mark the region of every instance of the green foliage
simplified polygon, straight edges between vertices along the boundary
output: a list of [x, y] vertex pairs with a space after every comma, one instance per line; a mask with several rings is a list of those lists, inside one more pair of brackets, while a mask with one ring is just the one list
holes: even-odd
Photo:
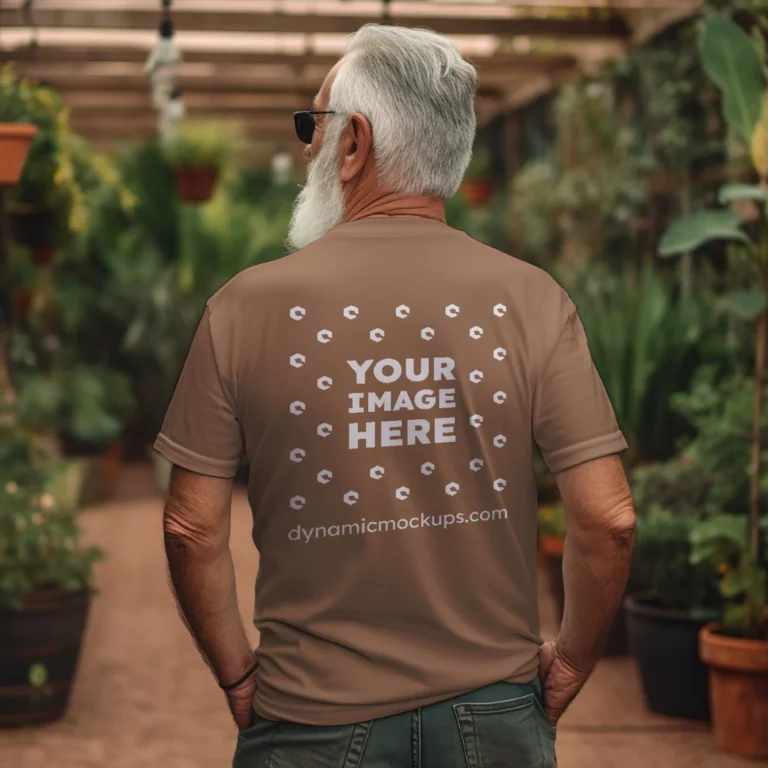
[[724, 104], [724, 114], [729, 124], [738, 131], [742, 139], [749, 144], [760, 116], [763, 93], [765, 89], [765, 70], [753, 38], [746, 34], [736, 23], [724, 16], [712, 15], [706, 20], [701, 45], [701, 59], [706, 72], [721, 91]]
[[538, 513], [538, 517], [539, 529], [543, 532], [554, 536], [561, 537], [565, 536], [565, 513], [563, 503], [557, 503], [555, 504], [544, 504], [539, 506]]
[[62, 96], [54, 90], [25, 79], [18, 79], [11, 64], [0, 68], [0, 122], [29, 122], [37, 126], [37, 133], [32, 141], [21, 178], [9, 194], [11, 209], [20, 211], [52, 208], [58, 215], [58, 226], [63, 234], [67, 231], [82, 232], [86, 230], [89, 211], [87, 200], [88, 192], [96, 185], [108, 186], [122, 196], [122, 204], [130, 206], [132, 201], [123, 189], [113, 164], [106, 157], [93, 155], [84, 141], [73, 133], [69, 126], [69, 111]]
[[460, 193], [445, 202], [446, 221], [450, 226], [462, 230], [475, 239], [500, 250], [507, 251], [509, 247], [509, 239], [507, 215], [508, 205], [504, 191], [500, 190], [493, 195], [488, 205], [478, 207], [469, 205]]
[[756, 639], [768, 640], [768, 567], [764, 566], [765, 557], [755, 557], [750, 548], [750, 536], [747, 529], [748, 519], [744, 516], [721, 515], [700, 522], [692, 532], [690, 562], [694, 568], [702, 564], [717, 568], [720, 575], [719, 587], [724, 603], [723, 623], [727, 631], [733, 635]]
[[758, 184], [731, 183], [725, 185], [719, 190], [718, 197], [718, 203], [725, 205], [746, 200], [761, 202], [768, 200], [768, 189]]
[[165, 148], [168, 161], [175, 166], [206, 167], [220, 169], [244, 150], [244, 141], [243, 132], [237, 124], [212, 121], [187, 121], [181, 125], [177, 135]]
[[630, 445], [630, 462], [667, 458], [680, 432], [680, 426], [671, 416], [670, 399], [674, 393], [686, 389], [698, 358], [700, 343], [706, 327], [702, 303], [691, 295], [680, 295], [649, 266], [643, 270], [636, 284], [628, 279], [591, 268], [566, 284], [586, 331], [593, 360], [610, 397], [619, 423]]
[[[703, 377], [688, 397], [678, 398], [678, 409], [698, 425], [697, 435], [684, 454], [704, 475], [707, 486], [705, 508], [711, 515], [692, 534], [692, 564], [717, 561], [722, 574], [721, 593], [726, 603], [723, 621], [729, 631], [747, 637], [768, 638], [768, 578], [759, 527], [759, 511], [766, 501], [766, 479], [758, 474], [765, 459], [765, 400], [762, 388], [755, 390], [754, 382], [736, 374], [730, 381], [715, 383]], [[736, 288], [722, 300], [732, 314], [752, 323], [759, 332], [755, 342], [764, 344], [768, 278], [768, 225], [763, 194], [748, 185], [727, 185], [719, 193], [720, 202], [760, 201], [756, 242], [742, 230], [743, 220], [732, 211], [701, 211], [676, 222], [664, 235], [660, 249], [661, 255], [675, 255], [692, 251], [715, 239], [729, 242], [729, 266], [738, 282]], [[764, 109], [767, 73], [763, 63], [766, 39], [758, 28], [751, 38], [733, 21], [715, 13], [706, 19], [700, 53], [705, 71], [722, 92], [724, 118], [748, 146], [753, 166], [763, 182], [768, 174], [768, 113]], [[761, 381], [764, 365], [760, 354], [755, 356], [755, 380]], [[748, 507], [750, 511], [749, 537], [746, 517], [741, 516]], [[756, 410], [761, 423], [752, 424]], [[739, 517], [722, 516], [735, 512]], [[724, 387], [732, 389], [728, 398]]]
[[512, 182], [511, 205], [511, 216], [516, 247], [518, 256], [541, 266], [548, 266], [559, 251], [562, 236], [557, 223], [561, 208], [558, 198], [554, 193], [558, 180], [558, 172], [553, 162], [548, 157], [529, 161], [515, 175]]
[[768, 300], [765, 292], [752, 289], [732, 292], [724, 297], [724, 303], [728, 310], [743, 320], [752, 321], [762, 314], [766, 307]]
[[471, 160], [464, 177], [467, 180], [481, 180], [488, 179], [491, 175], [491, 162], [488, 150], [482, 145], [475, 146]]
[[37, 431], [55, 430], [64, 437], [82, 443], [103, 445], [119, 437], [128, 418], [133, 412], [135, 405], [129, 376], [114, 370], [81, 365], [70, 367], [58, 367], [49, 373], [36, 373], [20, 378], [16, 406], [17, 417], [22, 425]]
[[38, 443], [18, 425], [7, 404], [0, 414], [0, 609], [19, 608], [24, 594], [43, 588], [57, 588], [67, 592], [91, 588], [92, 565], [103, 557], [100, 549], [81, 545], [75, 511], [67, 502], [66, 495], [58, 493], [58, 482], [66, 468], [43, 443]]
[[642, 175], [648, 163], [636, 127], [622, 111], [615, 85], [616, 75], [614, 70], [607, 68], [593, 78], [564, 87], [557, 95], [553, 109], [558, 137], [551, 158], [531, 160], [516, 173], [512, 185], [512, 230], [519, 253], [540, 266], [549, 267], [556, 256], [561, 255], [571, 263], [582, 265], [600, 257], [611, 258], [614, 253], [623, 257], [637, 252], [637, 238], [631, 235], [631, 224], [639, 215], [647, 197]]
[[728, 210], [721, 211], [699, 211], [679, 219], [664, 233], [659, 245], [659, 255], [667, 257], [675, 256], [695, 250], [705, 244], [714, 240], [726, 240], [742, 242], [749, 242], [749, 238], [741, 228], [744, 222], [738, 215]]
[[698, 518], [690, 515], [675, 513], [654, 505], [638, 518], [630, 584], [631, 592], [648, 592], [664, 607], [688, 612], [692, 615], [712, 615], [721, 606], [717, 593], [716, 572], [709, 562], [691, 564], [691, 535], [699, 523]]
[[125, 148], [118, 158], [119, 172], [137, 203], [127, 212], [114, 194], [104, 194], [95, 206], [88, 231], [63, 251], [56, 265], [55, 286], [63, 346], [77, 351], [77, 359], [87, 365], [116, 368], [130, 375], [134, 394], [143, 405], [138, 415], [147, 438], [157, 432], [208, 296], [241, 270], [285, 255], [283, 240], [288, 227], [295, 190], [292, 185], [274, 186], [268, 173], [230, 168], [223, 174], [213, 200], [198, 209], [180, 205], [176, 199], [172, 169], [160, 146], [154, 142], [142, 146]]

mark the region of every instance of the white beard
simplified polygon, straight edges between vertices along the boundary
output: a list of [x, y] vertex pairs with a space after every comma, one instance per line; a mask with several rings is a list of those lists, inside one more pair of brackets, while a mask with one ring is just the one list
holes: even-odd
[[309, 162], [307, 181], [294, 202], [292, 216], [286, 241], [287, 247], [292, 250], [298, 250], [318, 240], [342, 221], [344, 212], [344, 200], [342, 184], [339, 177], [338, 146], [343, 127], [343, 123], [337, 127], [330, 122], [322, 148], [316, 159]]

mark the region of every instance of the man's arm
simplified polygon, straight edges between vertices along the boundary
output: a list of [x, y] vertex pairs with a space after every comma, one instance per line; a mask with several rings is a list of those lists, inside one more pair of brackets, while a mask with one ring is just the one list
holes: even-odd
[[563, 566], [565, 593], [565, 608], [562, 626], [556, 641], [543, 646], [541, 660], [545, 705], [551, 718], [555, 723], [584, 684], [599, 659], [626, 587], [634, 541], [635, 515], [629, 486], [619, 456], [611, 455], [583, 463], [558, 473], [556, 477], [565, 508], [566, 532]]
[[171, 579], [181, 614], [195, 642], [220, 683], [228, 684], [238, 680], [254, 665], [254, 655], [243, 626], [237, 603], [234, 569], [229, 544], [232, 480], [206, 476], [174, 466], [163, 518], [164, 541]]

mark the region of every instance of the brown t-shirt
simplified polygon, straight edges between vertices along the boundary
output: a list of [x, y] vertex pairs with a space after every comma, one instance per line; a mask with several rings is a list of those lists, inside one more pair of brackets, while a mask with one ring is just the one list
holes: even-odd
[[540, 641], [537, 605], [537, 507], [533, 463], [536, 443], [553, 473], [627, 447], [591, 357], [581, 323], [565, 291], [546, 272], [481, 244], [442, 223], [418, 217], [365, 219], [340, 225], [316, 243], [278, 261], [252, 267], [239, 274], [209, 300], [155, 448], [172, 462], [197, 473], [232, 478], [244, 453], [249, 467], [249, 499], [254, 518], [253, 539], [260, 553], [254, 622], [261, 635], [256, 710], [263, 717], [321, 725], [348, 724], [424, 706], [497, 681], [528, 682], [536, 676]]

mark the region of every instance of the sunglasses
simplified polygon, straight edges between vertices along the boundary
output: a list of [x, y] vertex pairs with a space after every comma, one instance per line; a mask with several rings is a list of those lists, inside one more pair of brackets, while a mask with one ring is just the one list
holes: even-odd
[[296, 134], [300, 141], [306, 144], [311, 144], [316, 127], [315, 115], [332, 114], [336, 113], [332, 111], [308, 110], [302, 111], [294, 112], [294, 119]]

